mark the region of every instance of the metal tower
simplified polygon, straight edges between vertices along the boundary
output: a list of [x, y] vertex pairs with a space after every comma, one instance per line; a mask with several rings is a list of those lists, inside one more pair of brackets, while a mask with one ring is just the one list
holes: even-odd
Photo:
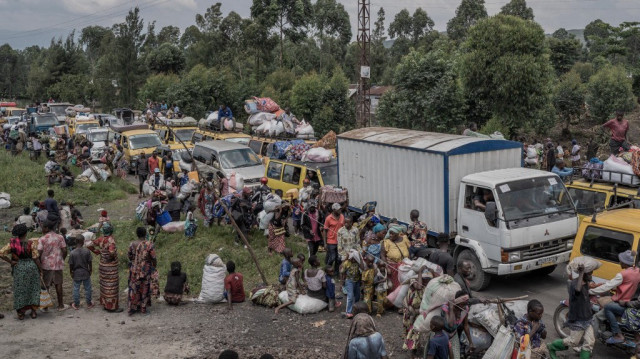
[[370, 124], [370, 59], [370, 0], [358, 0], [358, 32], [357, 39], [360, 51], [359, 68], [359, 77], [357, 93], [356, 116], [356, 124], [358, 128], [365, 127]]

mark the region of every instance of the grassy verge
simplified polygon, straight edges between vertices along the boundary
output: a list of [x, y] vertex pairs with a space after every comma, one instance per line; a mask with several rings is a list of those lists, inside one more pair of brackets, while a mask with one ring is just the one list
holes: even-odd
[[[244, 275], [244, 284], [247, 295], [254, 286], [262, 281], [247, 249], [234, 243], [235, 235], [230, 226], [204, 228], [199, 220], [200, 225], [194, 239], [186, 241], [183, 233], [171, 233], [161, 232], [155, 241], [161, 292], [164, 288], [171, 261], [181, 261], [183, 270], [187, 273], [192, 292], [190, 296], [197, 297], [201, 289], [202, 271], [206, 256], [211, 253], [218, 254], [224, 262], [232, 259], [236, 264], [237, 271]], [[119, 257], [120, 279], [120, 286], [121, 292], [127, 288], [128, 268], [127, 252], [131, 241], [135, 239], [135, 230], [141, 223], [134, 221], [113, 221]], [[267, 241], [261, 231], [254, 230], [250, 235], [250, 243], [255, 252], [261, 267], [270, 285], [277, 282], [279, 267], [282, 257], [276, 254], [269, 256], [267, 249]], [[286, 239], [286, 245], [292, 249], [294, 254], [303, 253], [307, 258], [307, 247], [304, 240], [295, 236]], [[64, 270], [64, 297], [65, 303], [71, 303], [72, 285], [67, 263]], [[0, 289], [10, 289], [12, 285], [12, 278], [8, 274], [10, 270], [8, 266], [0, 264], [0, 270], [4, 272], [0, 277]], [[99, 258], [94, 256], [94, 271], [92, 278], [94, 299], [98, 301], [99, 295], [98, 266]], [[0, 311], [8, 311], [12, 309], [13, 300], [10, 294], [4, 292], [0, 297]], [[7, 244], [10, 234], [6, 232], [0, 232], [0, 243]], [[121, 303], [126, 306], [126, 295], [121, 295]], [[39, 233], [29, 233], [28, 238], [38, 237]], [[52, 288], [52, 297], [55, 298], [55, 293]]]
[[[30, 161], [28, 151], [23, 151], [19, 156], [12, 156], [9, 151], [0, 150], [0, 192], [6, 192], [10, 194], [12, 207], [19, 207], [30, 206], [34, 200], [42, 200], [46, 198], [47, 184], [44, 169], [46, 159], [42, 155], [39, 161]], [[59, 193], [55, 196], [59, 201], [64, 200], [88, 204], [105, 203], [120, 199], [126, 198], [128, 194], [137, 194], [137, 188], [128, 182], [116, 177], [107, 181], [94, 183], [76, 182], [71, 189], [62, 189], [57, 185], [51, 187]], [[72, 165], [72, 170], [76, 176], [81, 173], [80, 169]]]

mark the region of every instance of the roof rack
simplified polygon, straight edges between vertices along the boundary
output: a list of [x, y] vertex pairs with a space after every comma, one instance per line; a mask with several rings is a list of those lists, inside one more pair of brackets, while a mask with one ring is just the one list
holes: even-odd
[[[603, 170], [604, 169], [589, 168], [585, 166], [581, 167], [573, 167], [573, 173], [568, 179], [568, 183], [571, 184], [577, 179], [585, 178], [584, 179], [589, 181], [589, 187], [593, 187], [593, 183], [603, 183], [615, 185], [622, 185], [626, 187], [634, 188], [638, 188], [638, 195], [640, 195], [640, 178], [634, 174], [625, 173], [617, 171]], [[600, 173], [599, 178], [595, 175], [592, 175], [591, 178], [586, 178], [582, 176], [582, 170], [587, 170], [596, 173]], [[615, 178], [619, 178], [619, 181], [614, 181], [610, 178]], [[609, 178], [608, 180], [603, 178]]]
[[266, 136], [262, 134], [258, 134], [253, 132], [252, 131], [251, 136], [257, 139], [259, 139], [281, 141], [302, 140], [317, 141], [317, 138], [313, 135], [300, 135], [300, 138], [296, 135], [280, 136]]
[[126, 131], [137, 130], [145, 130], [150, 128], [147, 124], [133, 124], [131, 125], [111, 125], [112, 130], [116, 132], [121, 133]]

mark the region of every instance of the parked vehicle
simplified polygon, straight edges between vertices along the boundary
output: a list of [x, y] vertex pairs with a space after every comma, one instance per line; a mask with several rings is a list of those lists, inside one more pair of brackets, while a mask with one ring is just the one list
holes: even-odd
[[639, 189], [620, 185], [616, 183], [588, 181], [583, 179], [570, 181], [566, 186], [575, 204], [580, 220], [588, 216], [589, 217], [597, 212], [626, 202], [633, 201], [635, 207], [640, 209], [640, 198]]
[[[158, 157], [162, 158], [169, 152], [171, 152], [174, 165], [173, 169], [175, 173], [179, 173], [182, 171], [180, 167], [180, 161], [183, 155], [190, 158], [189, 154], [187, 149], [186, 149], [181, 145], [176, 146], [174, 145], [168, 145], [164, 144], [157, 147]], [[162, 161], [159, 162], [162, 168]]]
[[215, 140], [223, 140], [248, 146], [251, 139], [251, 136], [241, 132], [227, 132], [213, 131], [205, 128], [199, 127], [193, 134], [191, 141], [194, 145], [198, 142], [204, 141]]
[[49, 129], [59, 125], [58, 118], [52, 113], [35, 113], [30, 116], [29, 122], [29, 132], [38, 133], [49, 133]]
[[[114, 116], [118, 119], [118, 121], [117, 125], [124, 126], [133, 124], [135, 121], [135, 113], [131, 109], [125, 108], [117, 108], [112, 110], [112, 112]], [[109, 124], [113, 126], [113, 123]]]
[[429, 243], [435, 245], [436, 236], [440, 233], [448, 234], [453, 241], [452, 254], [457, 263], [466, 260], [471, 261], [475, 277], [471, 282], [471, 288], [477, 291], [487, 288], [492, 277], [534, 271], [550, 274], [557, 265], [568, 261], [577, 229], [577, 214], [566, 188], [559, 177], [549, 172], [522, 168], [522, 144], [518, 142], [389, 128], [374, 127], [349, 131], [338, 136], [338, 170], [339, 186], [349, 189], [349, 201], [353, 210], [359, 210], [365, 203], [374, 200], [378, 203], [377, 211], [383, 215], [410, 224], [409, 212], [417, 208], [429, 228]]
[[91, 113], [90, 115], [91, 117], [92, 115], [95, 120], [99, 121], [99, 118], [102, 119], [104, 128], [105, 127], [109, 127], [111, 124], [116, 125], [124, 125], [124, 122], [120, 122], [119, 119], [112, 114], [98, 113]]
[[[166, 119], [155, 125], [155, 130], [159, 135], [165, 144], [177, 145], [181, 145], [180, 140], [189, 147], [193, 148], [192, 139], [193, 135], [197, 128], [197, 121], [191, 117], [187, 117], [182, 119]], [[165, 124], [169, 125], [173, 131], [172, 133]], [[178, 138], [174, 138], [174, 133]]]
[[162, 143], [158, 135], [155, 131], [148, 129], [147, 124], [136, 124], [138, 125], [120, 126], [110, 126], [116, 132], [115, 139], [115, 144], [119, 144], [123, 147], [125, 159], [129, 162], [131, 171], [134, 171], [137, 165], [137, 161], [141, 153], [145, 153], [147, 156], [152, 154], [155, 149], [162, 144]]
[[[221, 140], [197, 142], [193, 150], [193, 157], [196, 165], [201, 175], [205, 175], [219, 171], [223, 172], [229, 178], [233, 172], [242, 177], [245, 186], [252, 187], [256, 187], [260, 185], [260, 178], [264, 175], [265, 169], [262, 163], [255, 153], [249, 148], [243, 145]], [[181, 156], [180, 161], [180, 168], [188, 171], [192, 171], [192, 162], [190, 156]]]
[[69, 106], [73, 107], [73, 104], [65, 102], [55, 102], [53, 103], [43, 103], [42, 106], [50, 113], [54, 114], [57, 118], [58, 124], [66, 124], [66, 110]]
[[90, 152], [92, 162], [98, 162], [103, 155], [104, 151], [108, 147], [107, 143], [111, 143], [114, 142], [115, 132], [107, 128], [91, 128], [86, 132], [85, 136], [92, 144]]
[[70, 133], [71, 135], [78, 134], [85, 134], [91, 129], [96, 129], [101, 127], [98, 121], [93, 119], [85, 120], [79, 120], [76, 118], [74, 118], [71, 123], [69, 127]]
[[[268, 184], [272, 191], [280, 189], [285, 193], [292, 189], [296, 189], [300, 190], [304, 187], [303, 182], [305, 178], [309, 178], [312, 183], [321, 187], [325, 185], [338, 186], [337, 167], [337, 160], [333, 159], [330, 163], [322, 163], [291, 161], [267, 158], [265, 176], [269, 179]], [[296, 192], [293, 198], [297, 198], [297, 192]]]

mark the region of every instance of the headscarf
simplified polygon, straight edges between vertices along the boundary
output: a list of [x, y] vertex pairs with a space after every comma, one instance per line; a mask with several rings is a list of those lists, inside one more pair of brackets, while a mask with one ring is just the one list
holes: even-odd
[[112, 225], [108, 222], [104, 222], [101, 229], [102, 233], [106, 236], [111, 236], [113, 233], [113, 229]]
[[389, 227], [388, 232], [385, 238], [390, 238], [390, 235], [393, 234], [397, 234], [404, 233], [407, 231], [407, 227], [403, 225], [398, 224], [394, 224]]
[[377, 204], [377, 202], [375, 201], [370, 201], [372, 202], [368, 202], [362, 207], [362, 211], [365, 213], [372, 212], [370, 211], [375, 211]]
[[380, 223], [377, 223], [373, 228], [373, 233], [376, 234], [385, 230], [386, 230], [386, 227]]
[[[347, 347], [345, 348], [344, 359], [348, 358], [348, 346], [352, 339], [359, 337], [367, 337], [377, 332], [374, 320], [369, 314], [365, 313], [360, 313], [353, 317], [353, 320], [349, 330], [349, 333], [347, 343]], [[375, 357], [375, 355], [370, 355], [369, 357]], [[372, 348], [366, 348], [370, 350]]]
[[355, 259], [358, 264], [360, 265], [362, 260], [362, 258], [359, 252], [355, 249], [350, 249], [348, 253], [348, 260]]
[[10, 248], [15, 254], [19, 256], [23, 254], [25, 250], [22, 245], [20, 238], [26, 235], [28, 231], [26, 224], [18, 224], [13, 227], [12, 232], [12, 236], [13, 236], [10, 240]]
[[619, 253], [618, 257], [620, 262], [630, 267], [634, 265], [634, 260], [635, 254], [632, 250], [627, 250], [627, 251], [620, 253]]

